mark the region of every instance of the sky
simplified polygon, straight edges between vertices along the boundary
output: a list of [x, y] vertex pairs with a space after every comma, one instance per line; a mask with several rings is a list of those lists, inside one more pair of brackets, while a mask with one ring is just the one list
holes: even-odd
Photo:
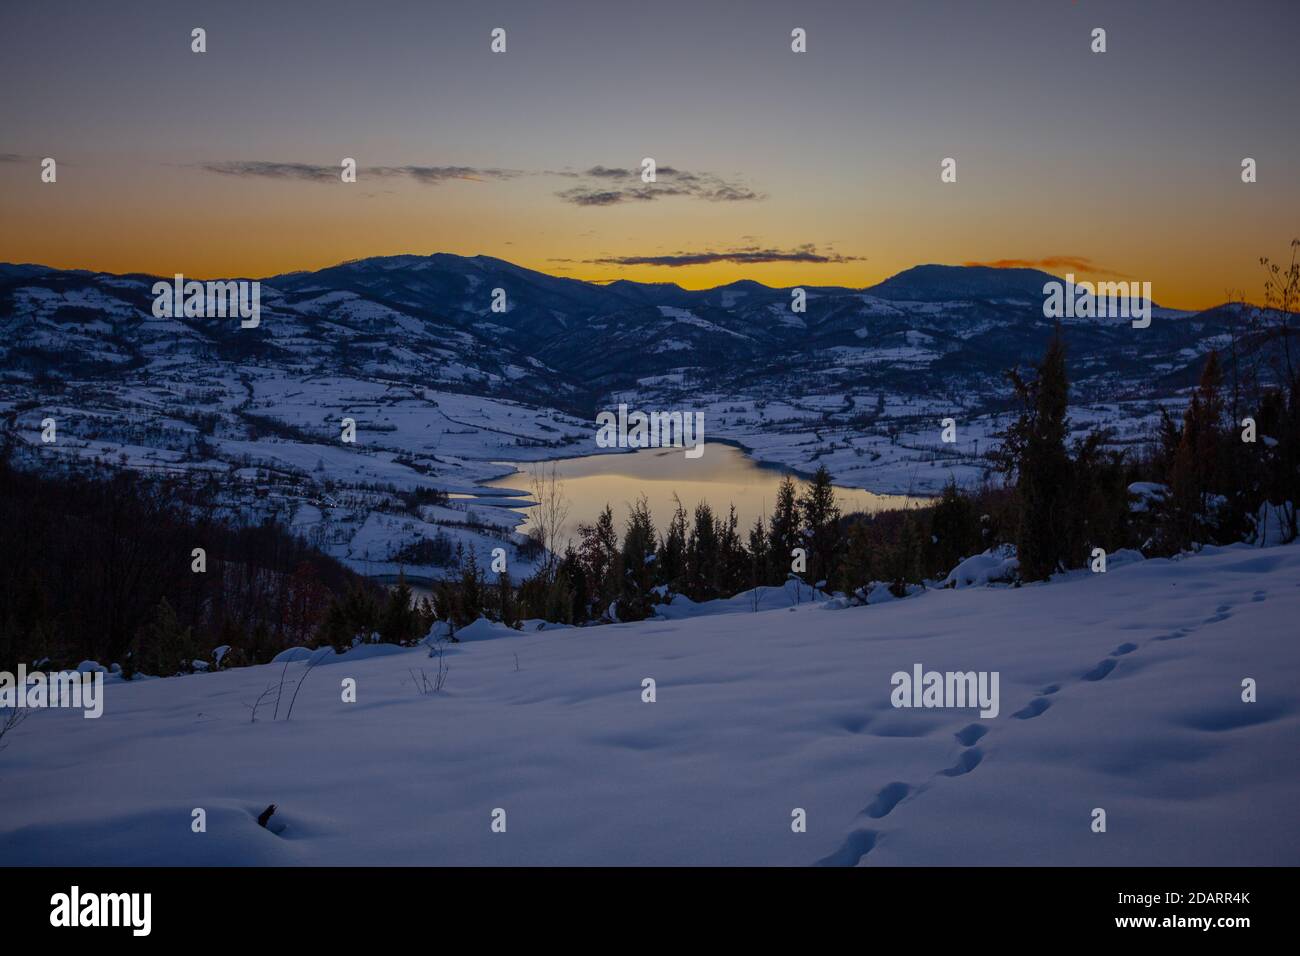
[[[475, 2], [70, 2], [0, 4], [0, 260], [119, 272], [260, 277], [380, 254], [487, 254], [553, 274], [598, 281], [626, 278], [704, 288], [748, 277], [769, 285], [870, 285], [918, 263], [1030, 265], [1081, 278], [1150, 281], [1155, 301], [1178, 308], [1209, 307], [1239, 290], [1260, 298], [1260, 256], [1283, 257], [1300, 230], [1300, 124], [1296, 123], [1300, 5], [1292, 0], [1079, 0], [770, 2], [766, 0]], [[1241, 182], [1242, 158], [1257, 160], [1257, 183]], [[207, 53], [191, 52], [192, 28], [206, 29]], [[42, 158], [57, 160], [57, 182], [41, 182]], [[957, 182], [940, 182], [943, 159], [956, 159]], [[357, 182], [341, 181], [343, 158], [357, 160]], [[806, 30], [807, 53], [791, 51], [792, 29]], [[1106, 29], [1106, 53], [1091, 52], [1093, 28]], [[491, 52], [491, 30], [506, 30], [506, 52]], [[641, 162], [655, 159], [656, 182], [642, 183]]]

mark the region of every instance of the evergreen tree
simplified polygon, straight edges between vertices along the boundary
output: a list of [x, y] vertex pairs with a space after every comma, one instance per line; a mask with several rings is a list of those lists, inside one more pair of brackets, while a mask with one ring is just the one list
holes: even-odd
[[603, 617], [618, 597], [622, 588], [621, 573], [621, 555], [611, 507], [607, 504], [594, 525], [585, 525], [580, 528], [581, 543], [579, 552], [582, 563], [587, 574], [596, 617]]
[[497, 606], [497, 611], [500, 622], [509, 627], [517, 627], [519, 623], [518, 612], [515, 600], [513, 586], [507, 571], [502, 570], [499, 574], [496, 590]]
[[666, 535], [661, 541], [658, 554], [656, 572], [657, 583], [668, 587], [670, 591], [679, 592], [683, 591], [686, 569], [687, 527], [687, 514], [679, 498], [674, 495], [676, 506]]
[[790, 571], [793, 549], [803, 545], [800, 536], [800, 517], [796, 486], [792, 476], [786, 474], [779, 487], [776, 506], [771, 518], [769, 537], [768, 557], [769, 563], [768, 584], [779, 585], [785, 582]]
[[465, 620], [465, 616], [460, 600], [460, 591], [450, 582], [444, 579], [437, 582], [434, 592], [433, 608], [438, 619], [447, 623], [448, 627], [448, 638], [453, 642], [458, 642], [454, 632]]
[[1020, 418], [1008, 431], [1001, 454], [1004, 462], [1015, 475], [1020, 511], [1020, 523], [1017, 545], [1021, 578], [1027, 581], [1045, 580], [1066, 562], [1067, 548], [1070, 465], [1065, 443], [1068, 432], [1068, 383], [1065, 366], [1065, 351], [1058, 326], [1033, 381], [1025, 382], [1013, 371], [1008, 374], [1024, 407]]
[[164, 597], [156, 607], [153, 616], [138, 633], [131, 657], [132, 671], [159, 676], [171, 676], [181, 671], [190, 671], [195, 652], [190, 629], [181, 627], [169, 602]]
[[938, 502], [934, 505], [930, 518], [930, 546], [924, 550], [928, 552], [927, 569], [934, 576], [945, 576], [962, 560], [980, 550], [979, 524], [971, 500], [958, 487], [954, 478], [949, 479]]
[[475, 547], [472, 543], [463, 553], [460, 571], [460, 593], [459, 598], [460, 622], [462, 626], [470, 623], [482, 616], [487, 600], [484, 571], [478, 565]]
[[917, 516], [909, 512], [904, 516], [899, 537], [889, 553], [887, 564], [891, 583], [889, 589], [894, 596], [901, 598], [907, 596], [907, 585], [922, 583], [923, 575], [921, 568], [922, 546], [922, 535]]
[[1216, 352], [1211, 352], [1207, 358], [1198, 386], [1185, 413], [1169, 478], [1169, 519], [1171, 526], [1171, 543], [1178, 548], [1186, 548], [1196, 541], [1211, 537], [1209, 497], [1218, 488], [1224, 454], [1223, 401], [1220, 391], [1221, 377]]
[[572, 624], [584, 622], [586, 613], [586, 598], [578, 594], [570, 584], [570, 572], [562, 561], [548, 587], [544, 615], [545, 620], [558, 623]]
[[316, 645], [329, 645], [339, 654], [351, 648], [352, 635], [344, 608], [337, 599], [332, 599], [316, 635]]
[[845, 537], [844, 555], [839, 564], [837, 588], [848, 594], [852, 594], [878, 577], [877, 561], [874, 551], [874, 544], [870, 531], [871, 526], [868, 520], [853, 520], [847, 530]]
[[1069, 508], [1070, 528], [1067, 545], [1070, 564], [1081, 567], [1090, 561], [1092, 549], [1098, 547], [1108, 551], [1128, 545], [1130, 517], [1127, 487], [1130, 481], [1123, 453], [1104, 448], [1111, 439], [1109, 430], [1094, 430], [1074, 445], [1072, 460], [1072, 496]]
[[548, 612], [547, 619], [565, 623], [583, 624], [590, 619], [591, 613], [592, 594], [584, 564], [578, 553], [570, 542], [566, 547], [565, 553], [558, 567], [558, 573], [563, 576], [563, 582], [557, 581], [548, 600], [552, 604], [557, 604], [566, 597], [569, 605], [562, 611], [562, 616], [552, 618]]
[[693, 525], [687, 545], [687, 582], [686, 593], [693, 601], [706, 601], [718, 597], [717, 576], [719, 556], [719, 545], [716, 525], [711, 507], [705, 502], [700, 502], [695, 508]]
[[436, 619], [433, 602], [426, 596], [419, 601], [416, 611], [417, 619], [417, 639], [422, 639], [430, 630]]
[[810, 583], [828, 582], [834, 577], [842, 538], [840, 526], [840, 511], [836, 503], [831, 475], [823, 464], [817, 470], [812, 480], [799, 501], [807, 534], [806, 539], [809, 551], [809, 575]]
[[641, 620], [651, 615], [654, 602], [655, 562], [655, 532], [647, 498], [643, 494], [632, 507], [627, 521], [622, 548], [622, 585], [618, 608], [619, 619], [624, 621]]
[[765, 584], [769, 579], [769, 573], [768, 534], [762, 517], [756, 518], [749, 533], [748, 540], [749, 576], [748, 587], [755, 588]]
[[715, 534], [718, 544], [718, 562], [715, 579], [720, 593], [725, 596], [738, 593], [746, 586], [748, 562], [738, 529], [738, 519], [734, 504], [729, 507], [728, 516], [724, 518], [720, 515], [715, 516]]
[[1157, 481], [1168, 485], [1171, 480], [1178, 449], [1181, 439], [1181, 429], [1165, 407], [1161, 407], [1153, 463], [1154, 476]]
[[378, 626], [380, 613], [378, 605], [371, 591], [363, 585], [356, 584], [349, 588], [344, 604], [344, 611], [351, 638], [359, 638], [364, 642], [370, 641]]
[[403, 575], [399, 574], [399, 582], [389, 590], [379, 622], [378, 630], [381, 642], [403, 645], [412, 643], [420, 638], [418, 614], [412, 604], [412, 592]]

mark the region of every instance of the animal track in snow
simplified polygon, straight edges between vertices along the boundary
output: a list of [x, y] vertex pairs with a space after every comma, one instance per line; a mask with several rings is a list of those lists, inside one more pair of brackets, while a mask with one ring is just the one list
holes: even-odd
[[[1235, 707], [1228, 710], [1198, 714], [1183, 721], [1184, 725], [1196, 730], [1220, 733], [1271, 721], [1280, 716], [1276, 710], [1255, 707], [1245, 711]], [[818, 866], [857, 866], [878, 843], [879, 831], [859, 828], [850, 832], [836, 851], [817, 861]], [[953, 737], [965, 748], [953, 766], [939, 771], [939, 775], [950, 777], [964, 776], [979, 766], [983, 759], [983, 751], [975, 745], [988, 734], [988, 726], [974, 721], [956, 732]], [[911, 785], [895, 781], [881, 789], [860, 815], [876, 819], [887, 817], [903, 800], [917, 792]], [[1125, 641], [1114, 648], [1109, 655], [1081, 675], [1082, 680], [1092, 682], [1102, 681], [1115, 670], [1120, 658], [1140, 650], [1137, 642]], [[1061, 691], [1061, 683], [1051, 683], [1042, 688], [1040, 695], [1009, 716], [1022, 721], [1039, 716], [1052, 706], [1049, 696]], [[1205, 624], [1219, 623], [1231, 617], [1235, 606], [1225, 603], [1217, 606], [1213, 615], [1205, 619], [1201, 625], [1184, 626], [1150, 639], [1154, 641], [1178, 640], [1188, 636]], [[1265, 601], [1268, 593], [1257, 589], [1249, 599], [1255, 603]], [[1142, 630], [1144, 625], [1124, 625], [1121, 630]], [[921, 736], [930, 733], [928, 728], [918, 734], [903, 734]], [[855, 733], [862, 728], [844, 726]]]
[[977, 747], [972, 747], [962, 752], [962, 753], [953, 767], [940, 771], [941, 775], [952, 777], [964, 775], [970, 772], [978, 766], [982, 760], [983, 752]]
[[1226, 620], [1232, 617], [1233, 605], [1229, 604], [1220, 604], [1215, 610], [1214, 614], [1203, 621], [1201, 625], [1218, 623]]
[[911, 788], [907, 783], [895, 782], [889, 784], [881, 790], [874, 800], [862, 813], [872, 818], [881, 818], [887, 815], [911, 792]]
[[972, 723], [954, 735], [961, 744], [968, 747], [974, 744], [987, 733], [987, 729], [984, 725], [977, 723]]
[[851, 832], [846, 838], [838, 850], [816, 862], [816, 866], [843, 867], [851, 867], [856, 865], [873, 849], [876, 844], [878, 836], [877, 831], [862, 829]]
[[1011, 716], [1016, 719], [1025, 720], [1039, 716], [1049, 708], [1052, 702], [1045, 697], [1037, 697], [1030, 701], [1026, 706], [1015, 712]]
[[1113, 659], [1108, 658], [1103, 660], [1082, 675], [1082, 680], [1093, 681], [1099, 681], [1103, 679], [1113, 671], [1118, 663]]

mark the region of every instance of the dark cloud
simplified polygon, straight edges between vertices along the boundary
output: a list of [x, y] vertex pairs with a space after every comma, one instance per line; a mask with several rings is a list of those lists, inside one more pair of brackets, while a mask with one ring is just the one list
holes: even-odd
[[741, 264], [759, 264], [781, 262], [792, 262], [812, 264], [827, 264], [863, 261], [864, 257], [840, 255], [831, 251], [819, 252], [813, 244], [805, 244], [790, 250], [750, 247], [721, 251], [685, 252], [659, 255], [623, 256], [584, 260], [588, 264], [631, 266], [640, 265], [671, 267], [681, 267], [726, 262]]
[[200, 168], [205, 171], [223, 175], [246, 176], [320, 182], [339, 179], [342, 166], [326, 166], [297, 163], [291, 163], [260, 161], [231, 161], [227, 162], [213, 162], [200, 164]]
[[593, 191], [581, 188], [575, 188], [557, 193], [562, 200], [581, 206], [592, 206], [617, 205], [627, 200], [622, 191]]
[[609, 206], [632, 202], [641, 202], [650, 201], [669, 196], [693, 195], [692, 191], [683, 188], [653, 184], [646, 184], [640, 187], [629, 187], [621, 189], [595, 189], [583, 186], [570, 188], [556, 194], [561, 200], [580, 206]]
[[717, 202], [753, 201], [762, 198], [759, 194], [745, 187], [731, 184], [722, 184], [714, 188], [704, 189], [697, 193], [699, 197], [710, 201]]
[[585, 171], [586, 176], [597, 178], [609, 178], [614, 179], [627, 178], [635, 176], [637, 172], [631, 170], [607, 167], [599, 165], [596, 165]]
[[561, 200], [579, 206], [607, 206], [650, 201], [668, 197], [681, 196], [711, 202], [759, 201], [766, 197], [742, 184], [708, 172], [695, 173], [668, 166], [657, 166], [655, 183], [642, 182], [640, 169], [621, 169], [597, 164], [580, 174], [565, 173], [572, 178], [587, 178], [590, 182], [563, 190], [556, 194]]
[[[199, 166], [203, 170], [223, 175], [246, 176], [314, 182], [339, 182], [342, 166], [258, 161], [205, 162]], [[370, 177], [393, 178], [409, 178], [424, 185], [437, 185], [450, 180], [480, 181], [509, 179], [523, 174], [513, 170], [459, 166], [428, 166], [409, 165], [397, 166], [362, 167], [358, 169], [358, 181]]]
[[[691, 172], [668, 166], [657, 167], [655, 183], [643, 183], [640, 170], [594, 165], [578, 173], [570, 170], [537, 172], [489, 167], [402, 165], [358, 168], [358, 178], [408, 179], [423, 185], [438, 185], [450, 181], [502, 181], [530, 175], [563, 177], [580, 183], [555, 194], [563, 201], [577, 206], [597, 207], [646, 202], [671, 197], [684, 197], [710, 202], [741, 202], [763, 200], [765, 196], [740, 182], [707, 172]], [[198, 168], [220, 175], [257, 177], [308, 182], [335, 182], [340, 180], [341, 165], [242, 160], [201, 163]]]
[[450, 180], [482, 181], [491, 180], [506, 180], [522, 175], [520, 171], [491, 168], [482, 168], [458, 166], [404, 166], [400, 167], [378, 167], [362, 171], [367, 173], [378, 172], [383, 175], [406, 175], [424, 184], [434, 185]]

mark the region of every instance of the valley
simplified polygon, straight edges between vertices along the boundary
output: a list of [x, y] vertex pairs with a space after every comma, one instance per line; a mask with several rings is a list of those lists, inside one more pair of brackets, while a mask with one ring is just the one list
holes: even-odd
[[[442, 569], [409, 560], [439, 543], [510, 550], [512, 576], [528, 574], [518, 511], [483, 495], [483, 488], [536, 462], [620, 451], [599, 447], [596, 415], [622, 404], [649, 411], [682, 410], [702, 418], [708, 440], [739, 446], [761, 465], [808, 474], [825, 464], [841, 487], [891, 495], [933, 496], [950, 478], [969, 486], [994, 477], [989, 458], [1013, 412], [1004, 370], [1035, 362], [1054, 324], [1042, 316], [1042, 287], [1054, 277], [1034, 270], [920, 266], [866, 290], [808, 286], [803, 314], [790, 311], [791, 292], [746, 281], [704, 291], [622, 281], [602, 285], [549, 276], [493, 258], [438, 255], [370, 259], [261, 279], [261, 321], [252, 329], [229, 320], [152, 316], [152, 278], [0, 264], [0, 412], [6, 441], [36, 467], [134, 470], [220, 483], [227, 512], [249, 522], [276, 515], [315, 544], [364, 574], [438, 577]], [[1227, 343], [1236, 314], [1231, 306], [1194, 314], [1155, 307], [1149, 329], [1105, 320], [1064, 322], [1073, 380], [1071, 423], [1077, 434], [1106, 426], [1115, 445], [1138, 445], [1150, 436], [1165, 406], [1180, 408], [1207, 352]], [[508, 289], [508, 311], [490, 311], [494, 288]], [[339, 441], [344, 418], [355, 422], [356, 442]], [[956, 441], [941, 441], [940, 421], [954, 419]], [[43, 442], [41, 421], [56, 421], [57, 440]], [[727, 495], [721, 487], [710, 503], [726, 508]]]

